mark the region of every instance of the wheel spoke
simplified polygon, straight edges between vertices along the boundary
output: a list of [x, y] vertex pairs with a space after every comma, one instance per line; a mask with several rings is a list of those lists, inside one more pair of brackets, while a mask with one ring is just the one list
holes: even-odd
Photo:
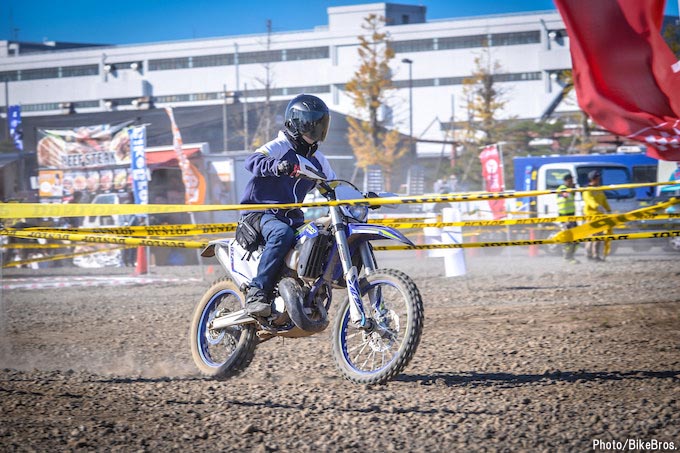
[[379, 270], [367, 276], [361, 290], [361, 299], [370, 322], [365, 329], [353, 330], [348, 304], [344, 306], [335, 328], [334, 341], [334, 352], [342, 373], [351, 380], [364, 383], [383, 382], [390, 379], [403, 370], [415, 352], [422, 329], [422, 299], [413, 282], [404, 274], [391, 270]]

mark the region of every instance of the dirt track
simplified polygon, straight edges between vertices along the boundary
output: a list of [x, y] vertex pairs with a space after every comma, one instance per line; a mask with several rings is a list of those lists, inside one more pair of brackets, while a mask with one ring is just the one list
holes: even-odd
[[[543, 256], [529, 258], [525, 249], [515, 248], [499, 257], [469, 256], [467, 277], [444, 278], [440, 260], [415, 258], [415, 254], [383, 255], [383, 267], [396, 267], [414, 276], [426, 303], [425, 333], [415, 359], [399, 379], [384, 386], [360, 387], [343, 380], [334, 367], [327, 332], [304, 340], [273, 340], [259, 345], [254, 362], [243, 376], [221, 383], [196, 376], [188, 347], [187, 334], [193, 306], [207, 286], [205, 282], [147, 284], [142, 286], [80, 287], [41, 290], [7, 289], [2, 292], [0, 340], [0, 451], [100, 450], [105, 451], [453, 451], [457, 450], [518, 451], [581, 451], [593, 448], [593, 441], [670, 441], [680, 450], [680, 255], [654, 251], [637, 254], [623, 250], [605, 263], [564, 264], [559, 258]], [[3, 284], [28, 275], [129, 275], [129, 270], [48, 269], [3, 271]], [[198, 267], [152, 269], [156, 277], [200, 277]]]

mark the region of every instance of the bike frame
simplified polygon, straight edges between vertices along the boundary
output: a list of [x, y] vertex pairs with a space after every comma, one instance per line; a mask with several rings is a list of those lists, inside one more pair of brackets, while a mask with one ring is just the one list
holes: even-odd
[[[369, 323], [361, 297], [361, 291], [358, 276], [358, 269], [352, 263], [347, 232], [345, 230], [345, 223], [344, 217], [339, 206], [331, 206], [330, 215], [337, 247], [350, 303], [350, 320], [360, 327], [368, 327]], [[384, 239], [392, 239], [413, 246], [412, 242], [402, 234], [391, 228], [383, 226], [361, 223], [348, 223], [349, 236], [362, 235], [357, 241], [363, 264], [367, 274], [376, 270], [377, 266], [369, 245], [369, 240]], [[377, 306], [381, 304], [379, 300], [372, 301]], [[374, 295], [370, 295], [370, 299], [374, 300]]]

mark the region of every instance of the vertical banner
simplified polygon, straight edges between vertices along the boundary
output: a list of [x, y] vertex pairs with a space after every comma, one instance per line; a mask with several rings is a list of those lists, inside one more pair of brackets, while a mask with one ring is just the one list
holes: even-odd
[[174, 118], [172, 108], [166, 106], [166, 112], [170, 118], [173, 135], [173, 143], [174, 147], [182, 174], [182, 179], [185, 186], [185, 204], [204, 204], [206, 187], [203, 176], [194, 165], [189, 162], [182, 149], [182, 140], [180, 132]]
[[23, 151], [23, 135], [21, 117], [21, 107], [18, 105], [12, 105], [8, 107], [8, 120], [9, 134], [14, 143], [16, 149]]
[[[485, 184], [485, 190], [489, 192], [502, 192], [504, 189], [504, 183], [500, 153], [497, 145], [489, 145], [483, 149], [479, 157], [481, 161], [482, 169], [482, 174]], [[489, 200], [489, 204], [495, 220], [505, 217], [505, 200]]]
[[128, 130], [130, 140], [131, 166], [131, 172], [134, 198], [135, 204], [148, 204], [148, 174], [145, 155], [146, 141], [146, 130], [145, 126], [131, 127]]

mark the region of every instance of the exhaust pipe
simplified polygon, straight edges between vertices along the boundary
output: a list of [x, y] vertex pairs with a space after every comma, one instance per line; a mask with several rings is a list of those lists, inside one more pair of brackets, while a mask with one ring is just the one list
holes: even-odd
[[238, 325], [252, 323], [256, 322], [256, 320], [246, 313], [246, 309], [242, 309], [237, 311], [218, 318], [213, 319], [208, 326], [208, 329], [213, 330], [218, 330]]

